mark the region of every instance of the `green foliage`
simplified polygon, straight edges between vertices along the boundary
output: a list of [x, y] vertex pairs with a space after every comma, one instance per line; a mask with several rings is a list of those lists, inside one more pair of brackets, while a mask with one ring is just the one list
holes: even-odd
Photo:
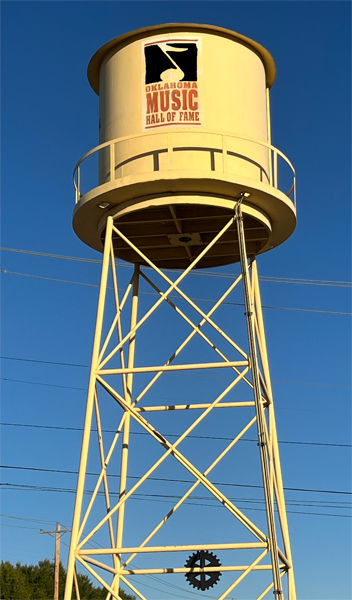
[[19, 569], [19, 564], [15, 567], [9, 562], [2, 562], [0, 569], [0, 596], [5, 600], [13, 600], [20, 599], [26, 600], [31, 598], [31, 590], [25, 574]]
[[[0, 594], [1, 600], [52, 600], [54, 592], [54, 565], [47, 558], [36, 565], [24, 565], [17, 563], [15, 567], [9, 562], [1, 562], [0, 569]], [[81, 600], [105, 600], [107, 592], [104, 588], [94, 586], [87, 575], [77, 574], [78, 583]], [[63, 600], [66, 576], [66, 571], [60, 562], [59, 575], [59, 599]], [[135, 596], [128, 594], [120, 589], [119, 594], [122, 600], [135, 600]], [[72, 599], [76, 598], [75, 591], [73, 591]]]

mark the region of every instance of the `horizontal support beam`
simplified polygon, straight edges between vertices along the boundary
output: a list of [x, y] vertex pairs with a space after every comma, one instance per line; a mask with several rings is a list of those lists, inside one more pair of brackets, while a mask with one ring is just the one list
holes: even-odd
[[[199, 568], [199, 567], [186, 568], [186, 567], [176, 568], [178, 567], [172, 568], [138, 569], [127, 569], [120, 571], [120, 575], [135, 575], [158, 574], [166, 574], [173, 573], [177, 574], [196, 573], [229, 572], [240, 571], [244, 571], [248, 569], [249, 565], [238, 565], [234, 566], [220, 566]], [[252, 568], [252, 570], [267, 571], [272, 570], [272, 564], [266, 565], [258, 565]]]
[[[140, 407], [135, 408], [136, 412], [147, 412], [170, 411], [178, 410], [201, 409], [205, 409], [212, 405], [210, 403], [200, 403], [198, 404], [170, 405], [162, 406]], [[222, 403], [215, 406], [214, 409], [221, 408], [240, 407], [244, 407], [255, 406], [255, 402], [249, 401], [247, 402], [232, 402]]]
[[177, 552], [207, 550], [223, 550], [246, 549], [267, 548], [267, 544], [263, 542], [253, 542], [251, 543], [239, 543], [217, 544], [199, 544], [176, 546], [164, 546], [134, 547], [106, 548], [83, 550], [77, 552], [80, 556], [118, 554], [146, 553], [165, 552]]
[[97, 369], [96, 374], [103, 375], [111, 375], [135, 373], [161, 372], [205, 369], [226, 368], [241, 367], [239, 366], [249, 367], [249, 361], [228, 361], [230, 362], [210, 363], [193, 364], [175, 365], [166, 365], [158, 366], [142, 367], [111, 369], [105, 369], [101, 370]]
[[[233, 572], [243, 572], [249, 569], [250, 565], [239, 565], [206, 567], [202, 568], [198, 567], [176, 567], [162, 568], [140, 569], [124, 569], [118, 570], [92, 558], [86, 557], [84, 562], [92, 564], [114, 574], [118, 574], [121, 576], [159, 574], [181, 574], [192, 573]], [[250, 569], [253, 571], [270, 571], [272, 567], [271, 563], [266, 565], [256, 565]], [[279, 565], [279, 569], [285, 569], [284, 565]]]

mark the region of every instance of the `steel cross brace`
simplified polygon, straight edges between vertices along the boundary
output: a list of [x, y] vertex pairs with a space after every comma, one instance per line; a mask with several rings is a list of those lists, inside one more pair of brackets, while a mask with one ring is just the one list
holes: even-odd
[[[275, 580], [256, 600], [261, 600], [272, 587], [282, 595], [281, 577], [288, 570], [291, 577], [291, 592], [288, 600], [295, 600], [293, 574], [290, 563], [290, 553], [285, 509], [283, 500], [281, 474], [278, 455], [270, 441], [277, 433], [269, 432], [264, 415], [265, 403], [269, 408], [269, 428], [274, 426], [272, 408], [271, 386], [266, 357], [265, 338], [263, 332], [259, 291], [257, 287], [256, 264], [251, 287], [246, 256], [246, 269], [243, 268], [244, 233], [241, 262], [242, 273], [206, 315], [179, 287], [180, 282], [236, 219], [238, 232], [240, 228], [239, 220], [240, 202], [235, 215], [187, 269], [173, 282], [159, 269], [114, 226], [112, 218], [108, 219], [105, 243], [101, 284], [85, 427], [82, 449], [88, 445], [93, 405], [96, 413], [101, 471], [90, 502], [80, 526], [80, 496], [82, 496], [85, 473], [85, 456], [81, 457], [80, 474], [76, 500], [74, 541], [71, 545], [69, 565], [72, 574], [73, 555], [108, 589], [108, 597], [118, 598], [118, 583], [120, 578], [141, 598], [145, 598], [125, 577], [127, 566], [136, 554], [131, 554], [124, 564], [120, 565], [120, 554], [123, 526], [123, 508], [126, 501], [157, 467], [159, 460], [126, 494], [127, 456], [121, 462], [121, 471], [126, 470], [120, 486], [120, 501], [111, 508], [106, 471], [121, 431], [126, 442], [129, 438], [129, 419], [133, 419], [165, 447], [166, 451], [161, 460], [171, 453], [197, 480], [138, 547], [142, 549], [161, 527], [200, 483], [222, 502], [238, 520], [266, 545], [265, 554], [276, 549], [277, 564], [272, 566]], [[177, 446], [212, 409], [222, 405], [221, 401], [235, 383], [227, 388], [212, 404], [200, 406], [206, 411], [172, 445], [142, 417], [136, 405], [196, 333], [224, 360], [223, 365], [235, 370], [238, 375], [236, 382], [241, 379], [254, 389], [256, 415], [207, 469], [202, 475], [178, 450]], [[257, 422], [260, 443], [268, 447], [260, 445], [261, 455], [266, 454], [268, 485], [264, 485], [266, 501], [268, 496], [271, 503], [273, 517], [273, 487], [277, 498], [280, 520], [282, 525], [286, 557], [272, 541], [272, 532], [268, 515], [269, 539], [214, 486], [206, 479], [209, 472], [236, 443], [253, 423]], [[137, 330], [149, 316], [165, 300], [193, 330], [162, 368], [155, 367], [156, 374], [132, 403], [133, 373], [138, 372], [133, 363], [135, 336]], [[210, 319], [213, 313], [242, 278], [246, 303], [247, 323], [251, 319], [254, 344], [257, 339], [264, 374], [260, 373], [258, 361], [253, 369], [253, 346], [250, 339], [250, 358]], [[129, 244], [170, 286], [164, 293], [136, 266], [134, 275], [120, 303], [119, 297], [112, 239], [113, 230]], [[83, 546], [106, 521], [109, 529], [115, 576], [110, 587], [87, 563], [91, 552], [83, 550]], [[104, 452], [96, 383], [102, 386], [120, 405], [124, 413], [106, 456]], [[235, 361], [230, 362], [224, 353], [217, 348], [200, 329], [205, 323], [209, 324], [247, 360], [243, 361], [244, 371], [239, 371]], [[103, 316], [109, 263], [110, 261], [114, 287], [116, 313], [105, 341], [101, 346]], [[140, 274], [159, 295], [159, 299], [143, 318], [137, 321], [138, 281]], [[107, 514], [89, 534], [79, 542], [102, 481], [104, 486]], [[176, 291], [203, 319], [196, 325], [169, 298], [170, 291]], [[123, 338], [121, 326], [121, 313], [132, 290], [135, 308], [129, 333]], [[109, 386], [102, 376], [110, 372], [122, 374], [123, 396]], [[220, 598], [225, 598], [248, 573], [259, 568], [259, 556], [226, 591]], [[118, 351], [122, 368], [109, 370], [104, 367]], [[114, 539], [111, 516], [118, 510], [120, 524], [118, 538]], [[119, 343], [110, 354], [103, 358], [116, 327]], [[124, 355], [124, 345], [128, 340], [129, 346], [127, 368]], [[253, 383], [244, 376], [250, 367], [252, 371]], [[64, 600], [70, 600], [69, 585]], [[262, 410], [262, 419], [258, 418], [258, 409]], [[279, 556], [285, 563], [279, 564]], [[213, 363], [218, 367], [221, 363]]]

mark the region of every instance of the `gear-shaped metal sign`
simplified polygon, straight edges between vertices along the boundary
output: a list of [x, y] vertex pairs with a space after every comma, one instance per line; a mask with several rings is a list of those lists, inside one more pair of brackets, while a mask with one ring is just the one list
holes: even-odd
[[212, 571], [207, 573], [206, 568], [209, 567], [220, 567], [221, 565], [219, 559], [211, 552], [202, 550], [191, 555], [185, 564], [185, 567], [191, 568], [198, 567], [206, 570], [199, 572], [190, 572], [185, 574], [186, 578], [190, 585], [199, 590], [205, 591], [219, 582], [221, 573]]

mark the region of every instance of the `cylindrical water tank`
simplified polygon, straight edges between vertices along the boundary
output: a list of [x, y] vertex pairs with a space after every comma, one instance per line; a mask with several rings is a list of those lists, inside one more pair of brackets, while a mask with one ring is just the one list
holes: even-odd
[[[207, 25], [173, 24], [146, 28], [120, 36], [99, 49], [89, 63], [88, 77], [93, 90], [99, 94], [99, 146], [88, 154], [98, 158], [97, 185], [86, 191], [84, 187], [84, 167], [87, 156], [81, 160], [76, 170], [76, 205], [73, 224], [77, 235], [90, 246], [102, 251], [107, 216], [114, 215], [119, 230], [158, 266], [182, 268], [198, 255], [231, 216], [238, 198], [244, 193], [243, 209], [248, 254], [258, 254], [280, 244], [293, 232], [296, 221], [294, 199], [290, 198], [295, 192], [294, 172], [291, 164], [282, 153], [271, 146], [270, 132], [269, 89], [275, 80], [275, 66], [271, 55], [259, 44], [235, 32]], [[231, 227], [198, 266], [203, 267], [232, 263], [239, 259], [235, 227]], [[140, 255], [118, 236], [113, 244], [116, 256], [132, 262], [143, 262]], [[284, 191], [280, 190], [278, 180], [278, 159], [292, 170], [292, 180]]]

